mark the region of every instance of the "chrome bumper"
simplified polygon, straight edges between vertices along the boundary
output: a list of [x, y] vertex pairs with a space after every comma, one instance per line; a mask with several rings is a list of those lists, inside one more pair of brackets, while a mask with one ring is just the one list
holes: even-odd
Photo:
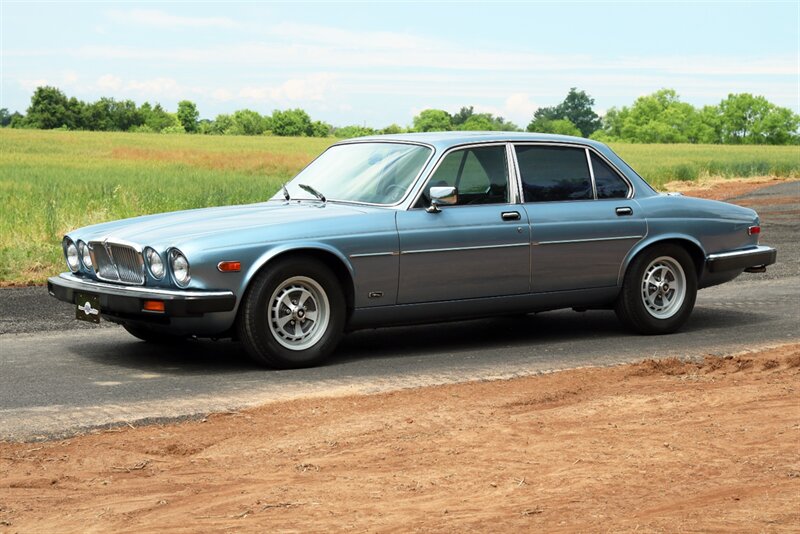
[[133, 315], [152, 316], [152, 312], [143, 311], [143, 303], [147, 300], [163, 301], [165, 305], [164, 317], [185, 317], [200, 316], [206, 313], [232, 311], [235, 306], [236, 298], [232, 291], [212, 291], [148, 288], [140, 286], [123, 286], [82, 278], [69, 273], [62, 273], [58, 276], [49, 278], [47, 284], [50, 295], [60, 300], [74, 304], [77, 293], [96, 295], [100, 298], [102, 314], [129, 316]]
[[755, 271], [762, 271], [768, 265], [774, 264], [776, 261], [777, 251], [771, 247], [763, 246], [756, 246], [756, 247], [728, 252], [709, 254], [706, 259], [706, 264], [709, 272], [719, 272], [744, 269], [745, 270], [751, 269]]

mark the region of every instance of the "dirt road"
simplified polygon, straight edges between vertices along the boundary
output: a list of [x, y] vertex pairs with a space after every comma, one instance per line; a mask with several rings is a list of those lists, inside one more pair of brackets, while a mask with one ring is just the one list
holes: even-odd
[[290, 401], [180, 424], [109, 430], [68, 440], [43, 443], [0, 444], [0, 532], [162, 532], [495, 531], [694, 532], [698, 531], [797, 532], [800, 512], [800, 345], [792, 344], [762, 352], [690, 363], [672, 359], [598, 369], [582, 369], [511, 380], [429, 387], [374, 395]]

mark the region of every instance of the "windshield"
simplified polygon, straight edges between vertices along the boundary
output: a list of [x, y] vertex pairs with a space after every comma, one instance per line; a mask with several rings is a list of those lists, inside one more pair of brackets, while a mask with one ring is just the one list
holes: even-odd
[[[403, 198], [429, 157], [431, 149], [423, 146], [397, 143], [374, 142], [345, 144], [331, 147], [297, 175], [287, 186], [291, 199], [316, 199], [301, 185], [310, 186], [322, 194], [326, 199], [389, 205], [397, 203]], [[283, 193], [279, 192], [274, 198], [278, 199], [283, 198]]]

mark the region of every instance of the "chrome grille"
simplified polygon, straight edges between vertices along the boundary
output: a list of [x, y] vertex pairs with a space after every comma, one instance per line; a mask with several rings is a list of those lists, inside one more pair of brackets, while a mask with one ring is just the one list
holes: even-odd
[[145, 280], [144, 264], [141, 252], [132, 246], [108, 242], [91, 242], [90, 247], [94, 257], [94, 268], [98, 277], [102, 280], [117, 282], [134, 285], [143, 285]]

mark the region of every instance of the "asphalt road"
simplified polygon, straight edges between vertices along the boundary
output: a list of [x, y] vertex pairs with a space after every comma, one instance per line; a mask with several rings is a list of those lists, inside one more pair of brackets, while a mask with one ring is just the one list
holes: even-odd
[[740, 203], [753, 205], [762, 216], [762, 242], [779, 248], [778, 263], [763, 274], [745, 274], [730, 283], [701, 291], [692, 318], [678, 334], [656, 337], [631, 335], [622, 329], [612, 312], [591, 311], [584, 313], [561, 311], [526, 316], [358, 332], [347, 336], [328, 366], [298, 371], [272, 371], [252, 366], [235, 343], [200, 341], [163, 349], [138, 341], [115, 325], [87, 326], [75, 322], [73, 307], [50, 298], [44, 288], [0, 289], [0, 439], [39, 439], [69, 435], [86, 428], [130, 422], [139, 423], [194, 416], [295, 397], [379, 391], [461, 381], [519, 376], [587, 365], [608, 365], [652, 357], [693, 357], [742, 351], [797, 340], [800, 321], [800, 251], [798, 245], [800, 183], [783, 183], [742, 198]]

